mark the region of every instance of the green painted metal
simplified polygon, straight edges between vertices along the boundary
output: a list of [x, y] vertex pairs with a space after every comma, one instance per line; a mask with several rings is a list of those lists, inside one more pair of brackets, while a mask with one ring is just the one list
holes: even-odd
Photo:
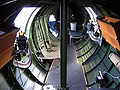
[[87, 39], [89, 40], [83, 41], [85, 42], [81, 45], [80, 46], [79, 50], [78, 48], [77, 50], [77, 54], [78, 62], [81, 63], [82, 63], [89, 59], [94, 53], [98, 48], [100, 46], [89, 38]]
[[[109, 59], [108, 56], [111, 51], [112, 51], [116, 52], [114, 48], [108, 44], [109, 45], [104, 46], [105, 44], [103, 43], [100, 49], [97, 54], [93, 57], [86, 61], [84, 62], [86, 63], [82, 63], [84, 69], [87, 82], [87, 86], [96, 88], [101, 87], [98, 83], [94, 83], [95, 79], [95, 76], [98, 75], [98, 71], [103, 71], [101, 72], [105, 71], [108, 72], [114, 76], [120, 76], [120, 72], [119, 71], [115, 66]], [[107, 78], [108, 82], [105, 86], [102, 86], [102, 88], [118, 88], [120, 82], [117, 80], [107, 75], [104, 77]]]

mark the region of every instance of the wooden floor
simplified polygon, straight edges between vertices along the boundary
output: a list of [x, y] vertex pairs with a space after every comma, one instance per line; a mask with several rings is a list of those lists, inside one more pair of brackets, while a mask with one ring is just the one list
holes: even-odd
[[45, 47], [44, 49], [43, 47], [42, 52], [44, 56], [45, 57], [39, 57], [42, 59], [49, 59], [60, 58], [60, 41], [56, 42], [54, 42], [54, 46], [51, 47], [51, 51], [46, 51]]

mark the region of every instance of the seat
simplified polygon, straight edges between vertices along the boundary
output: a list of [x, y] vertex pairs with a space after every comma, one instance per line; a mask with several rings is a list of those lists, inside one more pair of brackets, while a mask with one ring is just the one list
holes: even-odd
[[80, 30], [75, 30], [78, 29], [77, 24], [77, 22], [70, 22], [69, 37], [71, 38], [69, 38], [70, 40], [70, 45], [71, 47], [72, 39], [73, 38], [77, 38], [75, 39], [79, 38], [79, 39], [83, 37], [81, 34]]
[[79, 39], [80, 39], [84, 36], [80, 34], [82, 33], [78, 31], [75, 31], [69, 30], [69, 35], [70, 39], [69, 37], [70, 41], [70, 47], [72, 43], [72, 38]]

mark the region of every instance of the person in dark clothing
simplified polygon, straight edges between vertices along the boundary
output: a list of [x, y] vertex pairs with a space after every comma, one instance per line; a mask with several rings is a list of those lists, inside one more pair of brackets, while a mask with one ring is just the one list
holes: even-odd
[[24, 32], [21, 31], [19, 34], [19, 37], [17, 39], [17, 43], [20, 51], [21, 50], [25, 50], [26, 48], [27, 42], [26, 44], [27, 37], [25, 37]]

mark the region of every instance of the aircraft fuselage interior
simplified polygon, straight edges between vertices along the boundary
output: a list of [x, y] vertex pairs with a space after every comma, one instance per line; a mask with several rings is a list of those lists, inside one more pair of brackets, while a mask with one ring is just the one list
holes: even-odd
[[100, 90], [120, 90], [120, 10], [119, 0], [0, 0], [0, 90]]

